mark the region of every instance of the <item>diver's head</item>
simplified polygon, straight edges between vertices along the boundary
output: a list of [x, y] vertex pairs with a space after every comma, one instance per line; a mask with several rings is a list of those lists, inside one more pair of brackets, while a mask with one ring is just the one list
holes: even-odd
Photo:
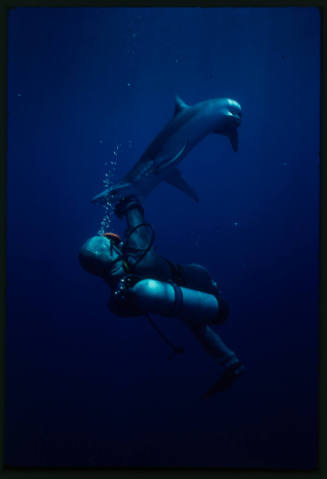
[[81, 265], [87, 272], [101, 277], [110, 283], [115, 282], [120, 276], [124, 274], [123, 259], [121, 248], [119, 247], [120, 241], [119, 236], [112, 233], [108, 233], [101, 236], [93, 236], [84, 243], [79, 252], [78, 257]]

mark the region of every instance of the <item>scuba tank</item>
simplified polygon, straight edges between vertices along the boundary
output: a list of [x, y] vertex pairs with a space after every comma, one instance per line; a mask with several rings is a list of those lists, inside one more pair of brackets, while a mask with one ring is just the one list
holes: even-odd
[[185, 287], [182, 287], [172, 282], [167, 282], [149, 278], [141, 278], [133, 274], [124, 277], [119, 281], [109, 303], [110, 310], [119, 316], [137, 316], [151, 313], [160, 315], [166, 317], [175, 317], [184, 321], [194, 323], [219, 324], [224, 318], [220, 318], [220, 307], [218, 299], [215, 295]]

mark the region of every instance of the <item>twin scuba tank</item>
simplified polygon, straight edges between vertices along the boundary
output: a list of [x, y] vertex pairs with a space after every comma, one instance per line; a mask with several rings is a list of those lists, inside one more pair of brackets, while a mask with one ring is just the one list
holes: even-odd
[[[207, 323], [205, 324], [217, 324], [224, 320], [224, 314], [221, 314], [220, 301], [216, 295], [206, 292], [178, 285], [172, 281], [163, 281], [151, 278], [143, 278], [133, 273], [129, 273], [128, 269], [128, 265], [124, 259], [117, 254], [116, 262], [118, 268], [119, 258], [124, 267], [125, 272], [116, 283], [111, 296], [108, 306], [113, 313], [119, 316], [138, 316], [150, 314], [157, 314], [166, 317], [174, 317], [193, 324]], [[121, 241], [118, 235], [111, 233], [105, 233], [105, 235], [117, 248]], [[111, 268], [111, 275], [115, 272], [114, 268]], [[153, 237], [150, 244], [153, 245]], [[119, 276], [121, 275], [121, 268]]]

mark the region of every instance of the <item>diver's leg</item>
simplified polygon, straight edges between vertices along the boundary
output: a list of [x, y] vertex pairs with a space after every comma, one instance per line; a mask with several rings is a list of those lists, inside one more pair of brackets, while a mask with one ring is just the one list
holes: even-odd
[[211, 327], [206, 324], [202, 324], [198, 325], [192, 323], [187, 325], [191, 330], [201, 344], [204, 350], [212, 357], [217, 360], [219, 364], [225, 367], [229, 367], [238, 361], [238, 359], [235, 353], [227, 347], [218, 334], [213, 331]]
[[221, 392], [229, 389], [235, 381], [245, 370], [244, 366], [233, 351], [228, 348], [217, 333], [216, 333], [207, 325], [196, 325], [191, 323], [187, 325], [192, 331], [200, 342], [204, 350], [212, 357], [218, 361], [218, 364], [224, 368], [222, 375], [218, 379], [208, 390], [206, 393], [201, 396], [201, 399], [205, 399], [215, 395], [217, 392]]

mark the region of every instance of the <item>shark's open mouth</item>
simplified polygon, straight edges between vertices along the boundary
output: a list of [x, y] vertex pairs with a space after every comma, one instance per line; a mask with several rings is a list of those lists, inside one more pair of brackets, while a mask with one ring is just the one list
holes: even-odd
[[233, 118], [236, 126], [238, 127], [239, 126], [241, 122], [241, 118], [240, 115], [234, 114], [233, 113]]
[[227, 109], [229, 110], [225, 113], [226, 117], [226, 121], [225, 128], [229, 129], [230, 128], [236, 128], [240, 126], [241, 122], [241, 115], [242, 117], [241, 111], [230, 111], [230, 109]]

